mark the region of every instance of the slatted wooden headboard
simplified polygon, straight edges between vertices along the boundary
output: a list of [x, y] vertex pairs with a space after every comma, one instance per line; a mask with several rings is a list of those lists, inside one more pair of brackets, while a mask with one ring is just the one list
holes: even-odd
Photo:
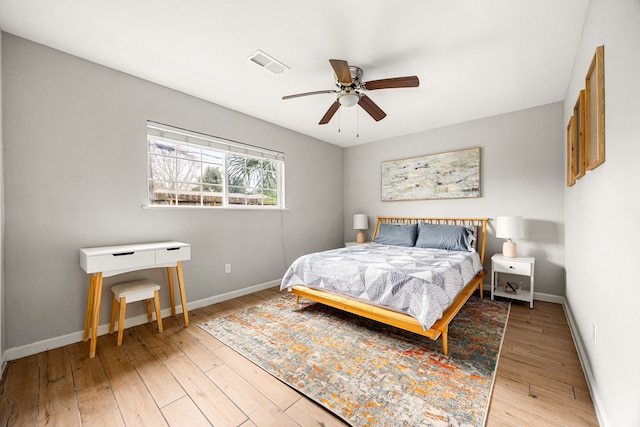
[[422, 217], [402, 217], [378, 216], [376, 219], [376, 223], [372, 237], [372, 240], [375, 239], [379, 225], [380, 224], [416, 224], [420, 222], [424, 222], [434, 224], [441, 224], [458, 225], [476, 227], [477, 232], [476, 235], [477, 236], [476, 249], [482, 262], [484, 262], [484, 258], [486, 234], [487, 218], [454, 218]]

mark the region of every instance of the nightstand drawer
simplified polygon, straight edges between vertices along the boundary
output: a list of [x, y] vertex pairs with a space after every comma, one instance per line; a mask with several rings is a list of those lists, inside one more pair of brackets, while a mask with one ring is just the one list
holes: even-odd
[[531, 274], [531, 270], [532, 264], [513, 261], [503, 260], [497, 260], [493, 259], [493, 271], [498, 272], [529, 276]]

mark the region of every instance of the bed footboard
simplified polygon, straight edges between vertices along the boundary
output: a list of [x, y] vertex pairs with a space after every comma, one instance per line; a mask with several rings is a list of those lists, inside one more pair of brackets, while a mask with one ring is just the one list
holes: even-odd
[[424, 336], [434, 340], [442, 337], [442, 351], [444, 355], [448, 355], [448, 326], [451, 321], [477, 288], [482, 289], [482, 281], [487, 271], [483, 270], [474, 277], [458, 294], [452, 303], [444, 312], [442, 318], [435, 322], [431, 328], [425, 330], [416, 319], [408, 315], [365, 303], [349, 297], [323, 291], [305, 286], [292, 286], [290, 290], [296, 297], [296, 304], [301, 296], [302, 297], [354, 314]]

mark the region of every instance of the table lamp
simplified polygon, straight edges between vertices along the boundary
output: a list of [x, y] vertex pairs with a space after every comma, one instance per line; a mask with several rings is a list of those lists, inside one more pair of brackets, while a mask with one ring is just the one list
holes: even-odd
[[500, 216], [496, 218], [496, 238], [505, 238], [508, 240], [503, 243], [503, 255], [506, 257], [517, 257], [517, 250], [516, 243], [511, 240], [513, 238], [523, 237], [522, 216]]
[[356, 237], [356, 243], [364, 243], [365, 239], [363, 230], [368, 230], [368, 219], [367, 215], [363, 214], [355, 214], [353, 218], [353, 228], [358, 230]]

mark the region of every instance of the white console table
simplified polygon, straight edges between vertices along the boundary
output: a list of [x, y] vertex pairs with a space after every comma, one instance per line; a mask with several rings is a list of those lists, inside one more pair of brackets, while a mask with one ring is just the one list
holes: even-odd
[[173, 287], [173, 267], [176, 271], [185, 325], [189, 325], [181, 261], [190, 260], [190, 244], [179, 242], [160, 242], [152, 243], [86, 248], [80, 248], [80, 266], [89, 276], [89, 285], [85, 315], [83, 337], [83, 341], [87, 341], [89, 328], [91, 329], [90, 358], [95, 357], [97, 333], [103, 278], [128, 272], [151, 268], [167, 267], [168, 281], [172, 315], [175, 316], [175, 303]]

